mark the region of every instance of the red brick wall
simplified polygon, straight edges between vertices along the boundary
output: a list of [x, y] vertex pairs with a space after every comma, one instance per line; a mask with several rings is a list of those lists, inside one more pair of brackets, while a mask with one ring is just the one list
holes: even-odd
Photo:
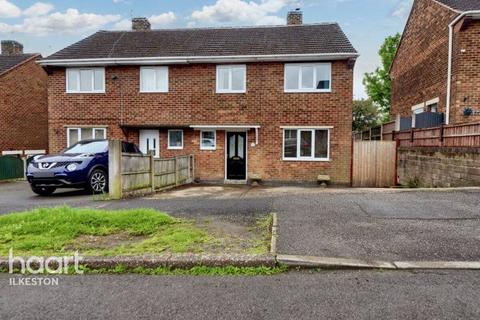
[[[458, 25], [454, 43], [454, 54], [452, 84], [452, 94], [450, 118], [451, 123], [477, 122], [480, 121], [480, 21], [476, 20], [466, 20], [463, 24], [461, 20]], [[472, 108], [477, 114], [466, 118], [463, 114], [466, 107]]]
[[392, 115], [401, 114], [406, 116], [412, 114], [411, 107], [435, 98], [439, 97], [439, 112], [445, 112], [446, 90], [447, 86], [448, 38], [448, 25], [458, 14], [431, 0], [415, 0], [411, 14], [408, 22], [390, 74], [392, 79]]
[[47, 75], [43, 69], [33, 60], [31, 60], [8, 72], [0, 77], [0, 151], [13, 150], [35, 150], [48, 148], [48, 135], [47, 96]]
[[[179, 65], [169, 66], [169, 93], [139, 93], [139, 67], [110, 67], [106, 69], [106, 94], [65, 94], [65, 70], [61, 68], [53, 69], [49, 79], [50, 142], [52, 151], [59, 151], [66, 146], [66, 126], [85, 125], [106, 125], [109, 138], [126, 138], [118, 124], [153, 125], [157, 124], [181, 126], [200, 124], [234, 125], [253, 124], [261, 126], [258, 146], [248, 148], [248, 173], [260, 173], [265, 180], [297, 180], [314, 181], [318, 174], [330, 174], [335, 183], [348, 183], [350, 178], [352, 100], [353, 74], [345, 60], [332, 63], [332, 93], [304, 93], [300, 94], [284, 93], [284, 63], [256, 63], [247, 65], [247, 94], [215, 94], [216, 65], [211, 64]], [[334, 126], [331, 135], [331, 162], [282, 162], [282, 131], [279, 127], [284, 125], [313, 126]], [[166, 129], [161, 134], [161, 156], [189, 153], [196, 153], [196, 171], [199, 178], [214, 180], [224, 179], [224, 131], [217, 131], [217, 151], [199, 151], [199, 131], [185, 131], [185, 149], [181, 151], [166, 150]], [[138, 138], [138, 132], [130, 130], [127, 138], [135, 142]], [[249, 130], [249, 144], [254, 141], [254, 130]], [[118, 80], [112, 80], [112, 75], [118, 75]]]

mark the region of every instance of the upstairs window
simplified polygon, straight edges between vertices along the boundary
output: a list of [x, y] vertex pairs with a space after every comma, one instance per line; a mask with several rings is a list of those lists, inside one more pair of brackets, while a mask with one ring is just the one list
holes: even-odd
[[70, 68], [66, 70], [66, 77], [67, 93], [105, 93], [105, 68]]
[[285, 92], [331, 92], [331, 63], [310, 63], [306, 64], [285, 64]]
[[316, 161], [329, 161], [330, 155], [330, 129], [318, 129], [290, 128], [284, 130], [283, 160]]
[[183, 130], [169, 130], [168, 133], [168, 149], [173, 149], [173, 150], [177, 149], [178, 150], [183, 149]]
[[140, 92], [148, 93], [151, 92], [168, 92], [169, 88], [169, 82], [168, 67], [142, 67], [140, 70]]
[[217, 66], [217, 70], [216, 93], [246, 93], [246, 65], [223, 65]]

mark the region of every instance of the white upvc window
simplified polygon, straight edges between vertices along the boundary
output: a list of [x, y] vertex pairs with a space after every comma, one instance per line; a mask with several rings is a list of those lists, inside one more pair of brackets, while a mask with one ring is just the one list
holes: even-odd
[[105, 93], [105, 68], [66, 68], [66, 93]]
[[70, 128], [67, 128], [67, 147], [69, 147], [80, 141], [84, 140], [93, 139], [106, 139], [106, 128], [102, 127], [82, 127], [80, 128], [74, 127]]
[[168, 149], [175, 150], [179, 150], [183, 149], [183, 130], [168, 130]]
[[331, 92], [331, 63], [299, 63], [297, 64], [285, 64], [284, 77], [284, 92]]
[[200, 132], [200, 149], [203, 150], [216, 150], [216, 131], [214, 130], [203, 130], [201, 131]]
[[283, 128], [283, 160], [290, 161], [330, 161], [330, 127], [326, 128], [289, 128]]
[[246, 65], [217, 65], [216, 80], [216, 93], [246, 93]]
[[140, 92], [144, 93], [167, 92], [169, 91], [169, 70], [167, 66], [159, 66], [155, 67], [140, 67]]

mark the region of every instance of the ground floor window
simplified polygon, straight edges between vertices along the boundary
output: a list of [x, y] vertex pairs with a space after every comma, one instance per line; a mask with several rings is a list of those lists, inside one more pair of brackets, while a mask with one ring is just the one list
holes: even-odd
[[330, 129], [315, 129], [293, 128], [284, 129], [283, 154], [283, 160], [299, 160], [322, 161], [328, 161], [330, 157]]
[[79, 141], [91, 139], [106, 139], [106, 128], [101, 128], [89, 127], [87, 128], [68, 128], [67, 131], [67, 146], [69, 147], [73, 145]]
[[168, 133], [168, 149], [183, 149], [183, 130], [169, 130]]
[[214, 130], [202, 130], [200, 134], [200, 149], [203, 150], [215, 150], [216, 148], [216, 131]]

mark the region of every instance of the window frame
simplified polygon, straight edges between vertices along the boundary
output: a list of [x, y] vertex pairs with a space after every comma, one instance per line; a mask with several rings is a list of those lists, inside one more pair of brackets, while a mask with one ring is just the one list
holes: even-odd
[[[168, 93], [169, 91], [169, 67], [167, 66], [142, 66], [141, 68], [140, 66], [139, 81], [139, 92], [142, 93]], [[147, 90], [143, 90], [142, 83], [142, 75], [144, 70], [146, 70], [147, 69], [151, 69], [155, 71], [154, 74], [154, 82], [156, 87], [157, 81], [157, 70], [166, 70], [166, 88], [162, 89]]]
[[[71, 94], [104, 94], [106, 91], [106, 72], [104, 67], [74, 67], [72, 68], [66, 68], [65, 73], [66, 93]], [[80, 74], [81, 70], [92, 70], [92, 91], [81, 91], [81, 76]], [[102, 90], [95, 90], [95, 70], [102, 70]], [[75, 71], [78, 85], [76, 90], [69, 90], [69, 73]]]
[[[181, 129], [169, 129], [167, 133], [167, 149], [170, 150], [182, 150], [184, 147], [184, 131]], [[171, 146], [170, 143], [170, 133], [172, 132], [181, 132], [181, 146]]]
[[[216, 93], [221, 94], [230, 93], [237, 94], [246, 93], [247, 89], [247, 68], [246, 64], [237, 64], [235, 65], [217, 65], [216, 68]], [[241, 68], [244, 70], [243, 89], [241, 90], [233, 90], [232, 88], [233, 76], [233, 69], [236, 68]], [[220, 72], [223, 69], [228, 69], [229, 73], [229, 89], [221, 89], [219, 85], [220, 85], [220, 80], [219, 76]]]
[[[79, 138], [80, 139], [76, 142], [81, 141], [82, 141], [81, 137], [81, 133], [82, 129], [88, 129], [92, 130], [92, 139], [107, 139], [107, 128], [105, 127], [67, 127], [67, 148], [71, 146], [70, 141], [70, 131], [72, 130], [76, 130]], [[96, 130], [100, 130], [104, 132], [103, 133], [104, 138], [97, 138], [95, 132]]]
[[[322, 62], [320, 63], [284, 63], [284, 92], [287, 93], [332, 93], [332, 62]], [[315, 89], [317, 88], [310, 89], [306, 89], [302, 88], [302, 67], [312, 66], [313, 70], [313, 79], [314, 83], [317, 83], [317, 70], [315, 67], [322, 65], [328, 65], [330, 70], [329, 75], [329, 89]], [[287, 89], [287, 67], [299, 67], [298, 74], [298, 89]]]
[[[207, 151], [209, 151], [216, 150], [217, 144], [217, 134], [216, 130], [212, 129], [212, 130], [205, 129], [200, 131], [200, 150]], [[203, 133], [205, 132], [213, 132], [214, 134], [214, 146], [212, 147], [207, 147], [203, 146]]]
[[[327, 162], [331, 161], [331, 149], [330, 151], [331, 143], [331, 131], [334, 127], [282, 127], [282, 161], [299, 161], [322, 162]], [[285, 157], [285, 134], [286, 130], [297, 130], [297, 150], [296, 148], [297, 157]], [[327, 131], [327, 158], [315, 158], [315, 147], [316, 131]], [[301, 132], [311, 132], [312, 136], [311, 151], [312, 156], [308, 157], [304, 157], [300, 156], [301, 152]]]

